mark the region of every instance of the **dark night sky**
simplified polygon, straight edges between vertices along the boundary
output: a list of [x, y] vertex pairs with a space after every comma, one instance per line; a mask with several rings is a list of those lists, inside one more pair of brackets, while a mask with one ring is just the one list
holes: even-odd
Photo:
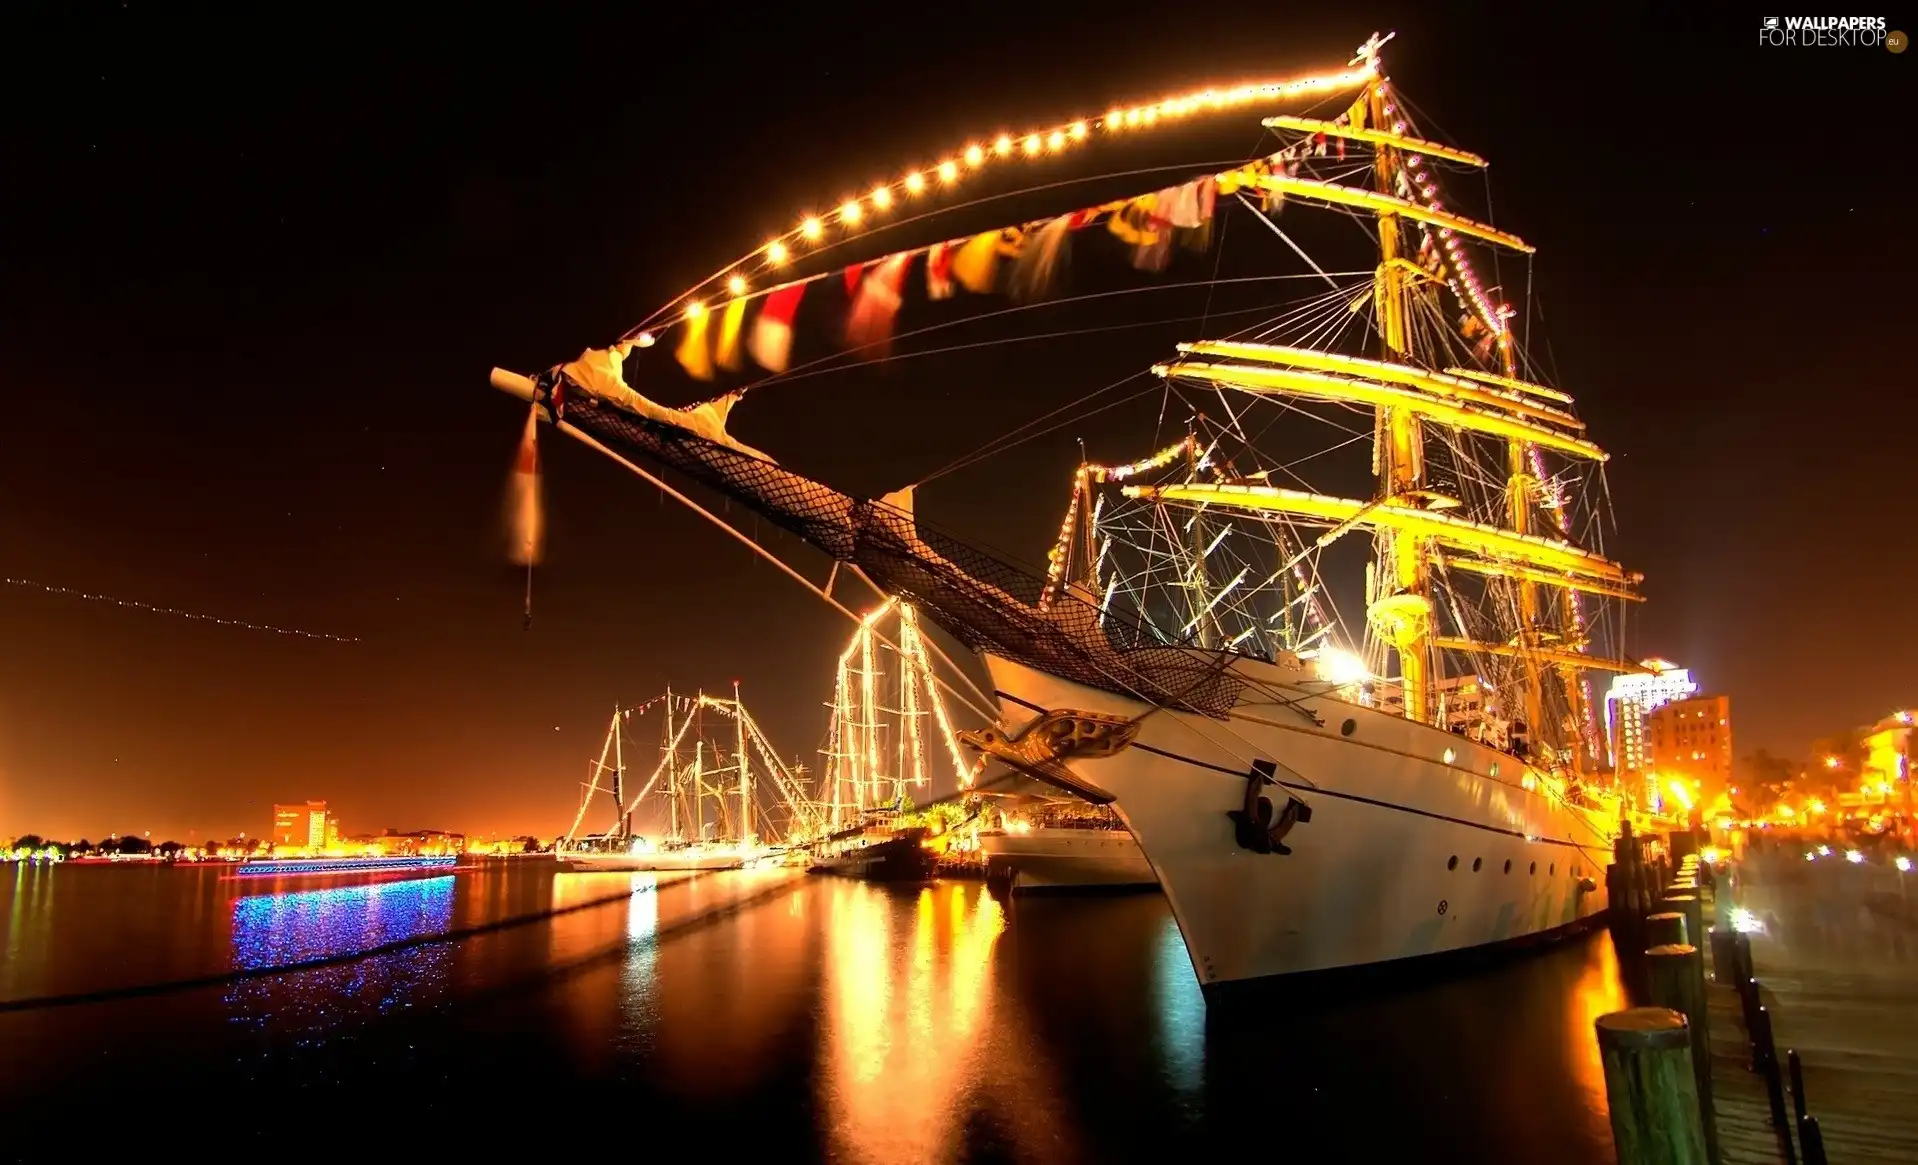
[[[363, 640], [343, 645], [236, 630], [0, 586], [0, 834], [263, 832], [273, 800], [327, 797], [349, 826], [551, 831], [563, 825], [611, 704], [738, 678], [785, 753], [816, 749], [843, 627], [835, 615], [641, 484], [582, 449], [546, 441], [553, 530], [530, 634], [520, 628], [520, 578], [499, 556], [499, 504], [523, 410], [484, 384], [493, 363], [533, 371], [610, 337], [711, 269], [814, 209], [970, 138], [1206, 85], [1336, 68], [1373, 28], [1397, 29], [1387, 67], [1445, 138], [1490, 156], [1499, 223], [1539, 245], [1538, 286], [1558, 375], [1605, 446], [1620, 530], [1610, 549], [1649, 576], [1635, 650], [1676, 659], [1734, 699], [1739, 746], [1801, 751], [1811, 736], [1918, 703], [1906, 581], [1914, 568], [1913, 240], [1910, 148], [1918, 56], [1853, 49], [1759, 49], [1755, 17], [1606, 12], [1552, 23], [1543, 5], [1287, 15], [1279, 5], [1099, 6], [1067, 19], [955, 6], [944, 25], [912, 8], [680, 6], [652, 21], [472, 15], [406, 27], [389, 15], [180, 20], [165, 5], [11, 6], [6, 13], [4, 427], [0, 429], [0, 574]], [[809, 380], [753, 400], [735, 417], [740, 436], [858, 491], [893, 489], [1028, 418], [1165, 355], [1185, 333], [1163, 329], [1054, 352], [1041, 345]], [[1070, 429], [921, 496], [927, 515], [1039, 559], [1078, 454]], [[1234, 157], [1254, 146], [1254, 114], [1229, 127]], [[660, 396], [692, 399], [684, 380], [665, 378]]]

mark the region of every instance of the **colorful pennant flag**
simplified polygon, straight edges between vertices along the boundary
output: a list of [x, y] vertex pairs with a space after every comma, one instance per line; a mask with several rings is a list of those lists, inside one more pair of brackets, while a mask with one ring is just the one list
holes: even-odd
[[512, 481], [509, 517], [512, 561], [516, 565], [532, 567], [539, 560], [543, 541], [543, 516], [540, 492], [540, 475], [537, 449], [538, 405], [529, 412], [518, 449]]
[[711, 380], [715, 376], [708, 340], [710, 312], [700, 311], [688, 314], [682, 339], [675, 352], [675, 357], [688, 374], [698, 380]]
[[771, 292], [766, 296], [748, 344], [753, 359], [767, 370], [777, 373], [784, 372], [788, 366], [792, 336], [792, 323], [807, 284], [797, 283]]
[[719, 366], [730, 371], [737, 371], [741, 366], [741, 335], [746, 303], [745, 298], [736, 298], [728, 303], [722, 315], [716, 347], [716, 359]]
[[910, 254], [900, 252], [877, 262], [863, 281], [848, 318], [847, 337], [849, 345], [855, 348], [875, 348], [874, 354], [883, 357], [888, 349], [894, 319], [901, 304], [904, 278]]

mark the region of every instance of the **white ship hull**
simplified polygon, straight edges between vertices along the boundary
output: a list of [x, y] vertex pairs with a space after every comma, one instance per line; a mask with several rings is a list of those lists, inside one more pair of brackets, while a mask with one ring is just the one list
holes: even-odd
[[990, 876], [1006, 870], [1011, 891], [1042, 890], [1145, 888], [1158, 885], [1157, 877], [1135, 838], [1128, 831], [1105, 829], [1041, 828], [1025, 833], [981, 836], [980, 844], [987, 856]]
[[682, 850], [658, 851], [640, 854], [579, 852], [558, 854], [558, 869], [571, 872], [684, 871], [725, 870], [741, 868], [749, 858], [760, 855], [748, 855], [732, 849], [690, 847]]
[[[1438, 729], [1292, 687], [1300, 673], [1241, 659], [1234, 669], [1266, 691], [1295, 701], [1325, 721], [1318, 727], [1296, 708], [1252, 687], [1227, 720], [1162, 710], [986, 655], [1007, 729], [1013, 737], [1045, 711], [1070, 710], [1141, 719], [1134, 743], [1111, 756], [1070, 758], [1069, 771], [1104, 793], [1139, 843], [1166, 894], [1202, 986], [1383, 963], [1537, 938], [1593, 921], [1606, 909], [1605, 873], [1617, 824], [1553, 797], [1517, 758]], [[1228, 812], [1243, 807], [1251, 760], [1275, 761], [1280, 783], [1299, 787], [1313, 814], [1284, 838], [1291, 854], [1262, 854], [1240, 847]], [[1275, 807], [1285, 803], [1283, 790], [1270, 790]]]

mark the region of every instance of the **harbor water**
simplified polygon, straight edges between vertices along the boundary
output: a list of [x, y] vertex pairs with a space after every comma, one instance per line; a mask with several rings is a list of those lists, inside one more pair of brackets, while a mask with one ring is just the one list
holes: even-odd
[[[541, 1143], [567, 1153], [623, 1153], [662, 1139], [720, 1155], [851, 1162], [1112, 1161], [1255, 1151], [1264, 1159], [1610, 1162], [1613, 1158], [1592, 1020], [1625, 1004], [1616, 958], [1602, 933], [1467, 973], [1354, 992], [1280, 985], [1232, 1008], [1208, 1009], [1160, 895], [995, 898], [977, 881], [897, 887], [776, 870], [695, 875], [555, 874], [550, 863], [524, 859], [431, 877], [385, 881], [236, 879], [221, 868], [1, 866], [0, 1159], [42, 1160], [115, 1135], [119, 1114], [137, 1111], [139, 1141], [316, 1155], [392, 1133], [470, 1149]], [[148, 984], [202, 982], [144, 994]]]

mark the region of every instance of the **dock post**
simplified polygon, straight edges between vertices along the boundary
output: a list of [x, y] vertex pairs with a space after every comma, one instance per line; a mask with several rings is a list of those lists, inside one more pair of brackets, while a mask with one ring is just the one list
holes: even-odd
[[1660, 910], [1681, 913], [1685, 916], [1686, 936], [1685, 941], [1695, 946], [1702, 946], [1704, 934], [1702, 904], [1696, 894], [1674, 892], [1665, 896], [1659, 906]]
[[1709, 1158], [1716, 1165], [1720, 1158], [1711, 1085], [1708, 1013], [1699, 950], [1688, 943], [1655, 946], [1645, 953], [1651, 1005], [1677, 1011], [1685, 1017], [1691, 1044], [1691, 1061], [1700, 1113]]
[[1685, 917], [1681, 912], [1666, 911], [1649, 915], [1646, 919], [1646, 942], [1648, 947], [1686, 944], [1689, 940]]
[[1650, 1007], [1612, 1013], [1599, 1017], [1594, 1024], [1602, 1061], [1615, 1144], [1620, 1165], [1709, 1165], [1691, 1057], [1691, 1038], [1684, 1016], [1668, 1008]]

